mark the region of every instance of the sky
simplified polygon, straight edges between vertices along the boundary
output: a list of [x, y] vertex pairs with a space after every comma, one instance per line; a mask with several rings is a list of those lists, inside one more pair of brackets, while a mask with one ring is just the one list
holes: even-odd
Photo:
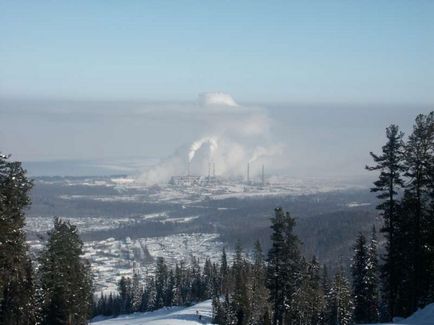
[[[161, 179], [173, 173], [185, 173], [189, 152], [194, 143], [204, 143], [191, 165], [197, 173], [205, 173], [210, 160], [217, 161], [221, 173], [244, 173], [245, 165], [258, 151], [263, 153], [257, 164], [266, 163], [268, 170], [295, 175], [358, 174], [369, 161], [369, 150], [378, 151], [383, 141], [385, 126], [397, 122], [408, 134], [416, 114], [428, 112], [434, 108], [434, 1], [114, 1], [110, 0], [42, 1], [0, 0], [0, 151], [26, 162], [31, 173], [137, 173], [144, 179]], [[218, 144], [215, 150], [211, 146], [212, 140]]]
[[223, 91], [234, 95], [239, 101], [260, 102], [433, 103], [434, 96], [434, 1], [142, 1], [83, 0], [69, 1], [39, 1], [1, 0], [0, 5], [0, 96], [10, 98], [28, 98], [61, 99], [182, 101], [194, 98], [199, 93], [209, 91]]

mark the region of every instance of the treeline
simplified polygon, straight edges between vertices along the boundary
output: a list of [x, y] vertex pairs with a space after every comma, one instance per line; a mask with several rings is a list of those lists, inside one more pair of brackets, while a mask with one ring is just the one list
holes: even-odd
[[364, 236], [360, 235], [355, 246], [355, 258], [352, 266], [353, 280], [351, 285], [342, 266], [334, 276], [329, 276], [326, 267], [319, 264], [315, 258], [307, 262], [300, 254], [300, 242], [293, 232], [295, 221], [290, 215], [279, 208], [272, 219], [272, 247], [265, 256], [259, 242], [255, 242], [255, 249], [249, 254], [245, 253], [239, 243], [236, 247], [232, 262], [228, 263], [227, 252], [223, 250], [219, 264], [206, 259], [202, 268], [197, 259], [193, 257], [188, 267], [183, 263], [176, 265], [174, 269], [169, 269], [162, 257], [158, 258], [154, 275], [143, 279], [135, 272], [132, 278], [122, 277], [118, 284], [118, 292], [100, 296], [95, 306], [94, 315], [115, 316], [126, 313], [151, 311], [167, 306], [189, 305], [208, 299], [212, 299], [214, 322], [220, 324], [319, 324], [324, 325], [351, 324], [355, 321], [368, 322], [378, 321], [380, 316], [380, 305], [378, 288], [377, 255], [377, 243], [374, 230], [371, 240], [367, 243]]
[[54, 325], [61, 324], [76, 325], [87, 324], [91, 312], [92, 302], [92, 281], [89, 264], [81, 259], [83, 245], [79, 237], [76, 227], [59, 219], [55, 219], [53, 228], [48, 234], [46, 244], [34, 264], [31, 260], [23, 229], [24, 223], [24, 209], [30, 204], [29, 193], [33, 183], [26, 177], [26, 173], [19, 162], [9, 160], [8, 156], [0, 155], [0, 324], [9, 325], [30, 325], [39, 324]]
[[391, 125], [386, 130], [387, 141], [379, 155], [370, 153], [376, 165], [367, 167], [368, 170], [380, 172], [378, 180], [374, 184], [372, 191], [377, 193], [380, 203], [377, 207], [381, 212], [385, 223], [381, 230], [384, 234], [386, 239], [386, 252], [383, 257], [383, 262], [381, 266], [382, 294], [389, 320], [395, 316], [405, 317], [434, 300], [434, 112], [424, 115], [417, 115], [411, 134], [406, 138], [397, 125]]
[[201, 267], [197, 258], [193, 257], [188, 265], [183, 261], [176, 265], [174, 269], [170, 269], [163, 258], [159, 257], [156, 261], [155, 275], [148, 276], [144, 280], [139, 273], [135, 271], [132, 277], [122, 277], [118, 283], [117, 294], [101, 295], [96, 303], [94, 311], [94, 315], [114, 316], [125, 313], [152, 311], [163, 307], [188, 305], [211, 298], [218, 282], [218, 265], [209, 259], [206, 260], [203, 268]]

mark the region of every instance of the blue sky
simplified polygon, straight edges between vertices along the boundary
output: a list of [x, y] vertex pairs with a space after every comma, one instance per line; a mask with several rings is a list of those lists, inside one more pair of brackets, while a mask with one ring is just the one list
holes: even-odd
[[434, 1], [140, 1], [79, 1], [13, 1], [1, 0], [0, 5], [0, 98], [15, 98], [182, 101], [195, 99], [198, 93], [206, 91], [226, 91], [242, 102], [276, 102], [403, 103], [430, 104], [434, 102]]

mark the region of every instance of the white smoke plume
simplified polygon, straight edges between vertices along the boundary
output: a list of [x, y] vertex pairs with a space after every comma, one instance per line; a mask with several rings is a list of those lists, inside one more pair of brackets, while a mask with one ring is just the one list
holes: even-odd
[[202, 134], [189, 145], [178, 149], [175, 153], [149, 169], [140, 176], [137, 181], [146, 184], [165, 183], [174, 175], [186, 175], [190, 168], [193, 175], [207, 175], [210, 161], [215, 164], [216, 174], [229, 177], [244, 175], [247, 162], [253, 162], [259, 159], [263, 163], [271, 164], [283, 151], [282, 146], [274, 142], [270, 131], [272, 122], [265, 110], [257, 107], [248, 107], [237, 104], [230, 95], [222, 93], [208, 93], [199, 95], [198, 104], [191, 109], [191, 114], [198, 122], [206, 125], [208, 130], [206, 134]]
[[272, 157], [277, 155], [281, 155], [283, 152], [283, 146], [281, 145], [273, 145], [269, 147], [267, 147], [259, 146], [255, 148], [251, 157], [249, 160], [249, 163], [253, 163], [259, 159], [266, 157]]
[[190, 163], [192, 161], [196, 153], [199, 149], [201, 149], [204, 144], [208, 144], [209, 146], [209, 160], [212, 160], [214, 153], [218, 147], [218, 143], [216, 138], [214, 137], [206, 137], [200, 139], [196, 141], [190, 146], [190, 150], [188, 154], [188, 158]]
[[225, 93], [219, 92], [214, 92], [210, 93], [203, 93], [199, 95], [199, 104], [202, 106], [224, 106], [237, 107], [239, 106], [232, 97], [231, 95]]

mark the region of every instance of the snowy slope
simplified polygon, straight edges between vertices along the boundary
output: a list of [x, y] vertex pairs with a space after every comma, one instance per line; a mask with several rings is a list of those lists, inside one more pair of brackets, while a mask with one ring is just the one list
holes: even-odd
[[410, 324], [425, 325], [434, 325], [434, 303], [432, 303], [419, 310], [409, 317], [407, 319], [399, 321], [398, 324], [405, 324], [412, 325]]
[[[118, 317], [100, 321], [95, 320], [91, 322], [91, 324], [100, 325], [140, 325], [144, 324], [149, 325], [184, 325], [207, 324], [211, 324], [212, 318], [212, 307], [211, 300], [202, 302], [190, 307], [179, 307], [163, 308], [153, 312], [139, 313], [121, 316]], [[199, 315], [201, 315], [201, 320], [199, 320]]]
[[[409, 317], [405, 319], [396, 320], [392, 323], [387, 323], [387, 324], [388, 325], [434, 325], [434, 303], [432, 303], [417, 311], [412, 315]], [[370, 324], [373, 325], [379, 325], [381, 324]], [[382, 325], [386, 325], [386, 324], [382, 324]]]

